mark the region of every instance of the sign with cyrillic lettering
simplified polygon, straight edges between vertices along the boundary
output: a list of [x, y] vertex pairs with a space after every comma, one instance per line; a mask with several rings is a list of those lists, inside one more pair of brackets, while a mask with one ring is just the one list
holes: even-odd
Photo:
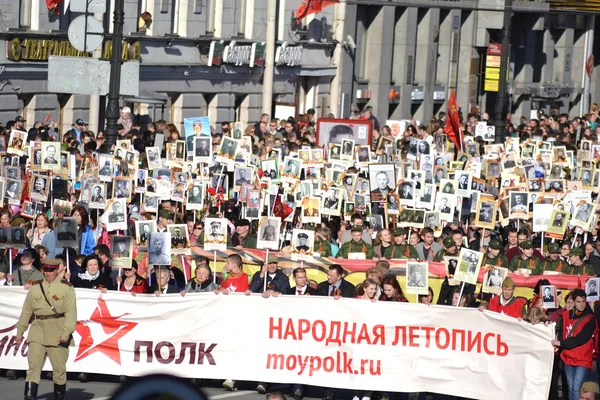
[[[77, 324], [67, 366], [67, 371], [135, 376], [161, 372], [188, 378], [229, 379], [329, 386], [359, 390], [375, 390], [389, 392], [434, 392], [471, 398], [502, 399], [542, 400], [548, 397], [554, 353], [550, 343], [554, 329], [552, 325], [533, 325], [498, 314], [472, 309], [400, 303], [386, 303], [312, 296], [284, 296], [263, 298], [259, 295], [246, 296], [242, 294], [216, 295], [212, 293], [154, 296], [112, 292], [100, 295], [99, 291], [77, 289]], [[27, 370], [27, 344], [16, 345], [16, 325], [26, 293], [22, 287], [0, 287], [0, 369]]]

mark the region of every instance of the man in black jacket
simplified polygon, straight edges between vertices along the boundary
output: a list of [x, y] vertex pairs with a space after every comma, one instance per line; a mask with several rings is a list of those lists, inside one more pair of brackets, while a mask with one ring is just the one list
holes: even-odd
[[322, 296], [339, 296], [347, 298], [351, 298], [356, 296], [356, 289], [354, 285], [343, 279], [344, 271], [342, 267], [338, 264], [334, 264], [329, 267], [329, 269], [327, 281], [321, 282], [317, 288], [318, 294]]
[[298, 296], [307, 295], [319, 295], [318, 291], [309, 286], [305, 268], [299, 267], [293, 270], [293, 276], [296, 286], [289, 288], [287, 291], [282, 294]]
[[149, 293], [153, 293], [157, 296], [161, 296], [159, 295], [164, 294], [180, 293], [180, 290], [176, 287], [170, 284], [169, 285], [170, 275], [170, 271], [168, 267], [163, 266], [159, 268], [159, 270], [156, 276], [160, 276], [160, 291], [157, 283], [153, 284], [150, 288]]
[[289, 290], [290, 286], [288, 277], [282, 270], [278, 269], [278, 261], [275, 255], [270, 254], [265, 264], [263, 264], [262, 269], [254, 274], [250, 288], [253, 293], [263, 293], [265, 286], [265, 276], [267, 280], [267, 293], [264, 294], [269, 296], [272, 292], [285, 293]]

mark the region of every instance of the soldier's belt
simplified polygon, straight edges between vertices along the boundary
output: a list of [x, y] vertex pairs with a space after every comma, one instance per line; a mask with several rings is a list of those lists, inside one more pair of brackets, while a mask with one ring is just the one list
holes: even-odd
[[65, 317], [65, 314], [63, 313], [58, 313], [56, 314], [51, 315], [47, 315], [37, 316], [39, 315], [34, 316], [34, 319], [37, 320], [41, 320], [56, 319]]

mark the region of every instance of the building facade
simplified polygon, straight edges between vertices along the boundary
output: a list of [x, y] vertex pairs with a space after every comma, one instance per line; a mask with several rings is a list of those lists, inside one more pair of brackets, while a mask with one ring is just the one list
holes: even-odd
[[[464, 110], [474, 103], [493, 114], [496, 96], [485, 81], [493, 81], [486, 54], [490, 46], [500, 42], [504, 0], [362, 0], [339, 3], [298, 22], [294, 16], [302, 0], [279, 0], [275, 2], [275, 64], [272, 94], [263, 93], [268, 0], [125, 0], [124, 47], [122, 59], [140, 61], [139, 96], [123, 96], [123, 103], [150, 120], [164, 119], [181, 126], [184, 118], [208, 115], [217, 130], [221, 121], [256, 122], [263, 111], [278, 117], [298, 116], [314, 107], [319, 117], [332, 113], [337, 117], [348, 117], [352, 109], [372, 106], [378, 119], [414, 119], [424, 121], [446, 108], [446, 100], [451, 90], [456, 90], [458, 101]], [[103, 45], [93, 53], [81, 53], [70, 46], [67, 31], [72, 21], [83, 14], [72, 12], [62, 1], [58, 15], [47, 9], [45, 0], [0, 0], [0, 121], [5, 122], [23, 114], [29, 128], [36, 121], [52, 119], [66, 131], [77, 117], [89, 121], [94, 131], [104, 119], [105, 97], [49, 92], [48, 56], [109, 58], [114, 0], [108, 0], [105, 13], [93, 15], [101, 22], [106, 34]], [[568, 112], [572, 116], [584, 113], [600, 92], [591, 56], [600, 43], [594, 40], [595, 15], [586, 13], [552, 11], [549, 3], [542, 1], [514, 1], [509, 79], [511, 109], [515, 118], [531, 115], [532, 110]], [[64, 79], [85, 86], [87, 77], [68, 70], [49, 79]], [[273, 95], [273, 109], [262, 110], [263, 95]]]

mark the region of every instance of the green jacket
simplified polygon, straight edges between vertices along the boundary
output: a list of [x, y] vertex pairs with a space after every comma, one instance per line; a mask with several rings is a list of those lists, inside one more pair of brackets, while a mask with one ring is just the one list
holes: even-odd
[[366, 259], [372, 259], [374, 256], [373, 247], [361, 239], [359, 242], [355, 242], [352, 240], [343, 244], [340, 249], [337, 256], [347, 259], [349, 253], [366, 253]]
[[550, 258], [546, 258], [545, 262], [539, 262], [538, 267], [533, 273], [533, 275], [542, 275], [544, 271], [553, 271], [564, 272], [563, 269], [569, 264], [559, 258], [553, 262]]
[[313, 251], [319, 253], [322, 258], [323, 256], [323, 258], [332, 256], [331, 244], [327, 241], [321, 240], [315, 240]]
[[562, 272], [566, 274], [573, 275], [592, 276], [596, 276], [595, 270], [593, 266], [587, 262], [584, 262], [581, 266], [577, 266], [577, 267], [571, 265], [567, 265], [562, 268]]
[[442, 262], [444, 261], [444, 257], [458, 257], [459, 253], [457, 251], [455, 254], [451, 254], [445, 249], [444, 249], [440, 251], [434, 256], [433, 262]]
[[406, 243], [401, 245], [398, 244], [394, 244], [385, 249], [383, 256], [387, 259], [418, 259], [418, 255], [414, 247]]
[[[68, 281], [57, 279], [52, 282], [46, 280], [38, 281], [33, 285], [27, 294], [19, 320], [17, 324], [17, 337], [22, 337], [25, 331], [29, 328], [27, 341], [41, 344], [45, 346], [57, 346], [61, 337], [68, 339], [75, 329], [77, 317], [76, 304], [76, 297], [74, 289]], [[60, 318], [38, 319], [32, 320], [30, 329], [29, 327], [32, 316], [52, 316], [54, 313], [46, 301], [41, 290], [42, 285], [46, 295], [46, 299], [53, 305], [57, 313], [66, 315]]]
[[520, 268], [524, 268], [532, 270], [532, 274], [540, 267], [537, 265], [542, 263], [536, 258], [532, 257], [527, 260], [523, 260], [521, 256], [519, 255], [514, 257], [511, 261], [509, 265], [509, 269], [513, 272]]
[[492, 265], [498, 267], [508, 268], [509, 264], [508, 260], [504, 255], [500, 254], [495, 258], [488, 257], [487, 253], [484, 257], [483, 261], [483, 265]]

